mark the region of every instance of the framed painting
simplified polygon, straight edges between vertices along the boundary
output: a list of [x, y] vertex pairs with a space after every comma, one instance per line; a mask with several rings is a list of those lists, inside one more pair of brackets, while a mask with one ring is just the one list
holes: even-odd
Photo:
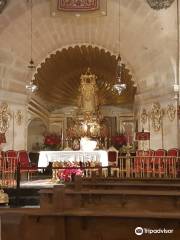
[[107, 14], [107, 0], [63, 0], [51, 0], [51, 16], [53, 17], [64, 16], [68, 16], [72, 15], [77, 16], [90, 16], [88, 15], [106, 16]]

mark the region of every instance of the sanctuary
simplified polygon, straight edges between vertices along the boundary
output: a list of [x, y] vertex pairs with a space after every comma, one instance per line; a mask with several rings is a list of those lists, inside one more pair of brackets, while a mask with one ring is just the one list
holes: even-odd
[[179, 225], [180, 215], [179, 205], [180, 175], [180, 55], [179, 0], [27, 0], [0, 0], [0, 186], [0, 229], [2, 233], [2, 240], [11, 240], [16, 236], [25, 240], [39, 239], [86, 240], [120, 240], [155, 237], [158, 232], [158, 239], [179, 239], [180, 235]]

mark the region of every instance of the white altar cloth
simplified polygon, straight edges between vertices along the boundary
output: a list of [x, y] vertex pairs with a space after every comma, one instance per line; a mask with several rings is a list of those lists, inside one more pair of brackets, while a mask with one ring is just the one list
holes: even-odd
[[49, 163], [49, 162], [60, 161], [68, 161], [72, 162], [75, 161], [79, 161], [84, 162], [92, 160], [94, 161], [98, 160], [101, 162], [102, 166], [108, 166], [108, 155], [106, 151], [102, 150], [98, 150], [96, 151], [89, 152], [79, 151], [40, 151], [39, 159], [38, 163], [38, 167], [47, 167]]

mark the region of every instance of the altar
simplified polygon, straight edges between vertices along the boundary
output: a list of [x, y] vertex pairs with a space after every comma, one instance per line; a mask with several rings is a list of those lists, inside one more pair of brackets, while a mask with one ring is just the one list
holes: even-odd
[[108, 155], [106, 151], [104, 150], [96, 150], [94, 151], [41, 151], [39, 156], [38, 167], [47, 167], [49, 164], [49, 162], [62, 161], [62, 162], [66, 161], [75, 162], [75, 161], [80, 162], [94, 161], [98, 161], [100, 162], [102, 166], [108, 166]]

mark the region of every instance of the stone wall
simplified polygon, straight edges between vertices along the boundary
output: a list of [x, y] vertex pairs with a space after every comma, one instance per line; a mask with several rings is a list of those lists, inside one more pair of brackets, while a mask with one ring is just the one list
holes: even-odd
[[26, 104], [27, 96], [24, 95], [11, 92], [0, 90], [0, 104], [5, 103], [8, 105], [8, 111], [10, 118], [9, 123], [9, 127], [6, 133], [6, 143], [1, 144], [0, 148], [3, 150], [7, 150], [12, 149], [19, 150], [26, 149], [27, 139], [27, 106]]
[[[151, 97], [148, 99], [144, 99], [139, 96], [136, 100], [138, 100], [136, 103], [136, 110], [137, 112], [136, 117], [138, 121], [138, 130], [140, 131], [144, 130], [150, 132], [150, 142], [146, 141], [144, 144], [144, 148], [150, 148], [155, 150], [159, 148], [169, 149], [171, 148], [178, 147], [179, 142], [178, 138], [178, 134], [179, 126], [177, 112], [177, 101], [174, 97], [173, 94], [169, 94], [162, 97], [156, 98]], [[155, 105], [158, 106], [159, 104], [159, 108], [155, 109]], [[138, 146], [142, 149], [143, 147], [141, 142], [141, 146]], [[153, 110], [153, 105], [154, 107], [154, 113]], [[157, 127], [159, 123], [159, 128]]]

